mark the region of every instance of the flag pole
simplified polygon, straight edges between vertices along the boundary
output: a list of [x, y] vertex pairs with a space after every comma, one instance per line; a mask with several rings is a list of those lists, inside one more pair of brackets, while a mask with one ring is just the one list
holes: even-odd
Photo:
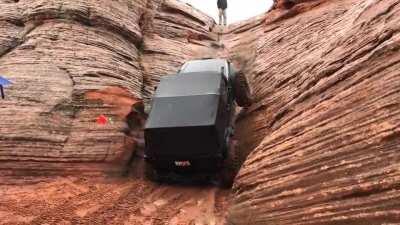
[[2, 99], [4, 99], [5, 98], [4, 93], [3, 87], [4, 86], [0, 85], [0, 90]]

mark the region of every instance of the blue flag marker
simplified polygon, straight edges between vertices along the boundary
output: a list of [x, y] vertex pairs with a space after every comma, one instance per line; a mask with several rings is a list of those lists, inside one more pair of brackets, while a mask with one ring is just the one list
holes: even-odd
[[2, 99], [6, 98], [5, 97], [3, 87], [4, 85], [4, 87], [10, 85], [11, 83], [10, 81], [1, 76], [0, 77], [0, 90]]
[[0, 85], [5, 86], [7, 86], [11, 84], [11, 82], [3, 77], [1, 75], [0, 77]]

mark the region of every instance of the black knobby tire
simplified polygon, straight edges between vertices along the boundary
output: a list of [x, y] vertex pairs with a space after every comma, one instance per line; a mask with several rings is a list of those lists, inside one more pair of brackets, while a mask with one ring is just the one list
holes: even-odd
[[144, 170], [145, 178], [149, 180], [154, 182], [158, 182], [158, 176], [156, 171], [152, 166], [150, 163], [146, 162], [145, 163]]
[[237, 104], [241, 107], [247, 107], [251, 105], [252, 104], [252, 100], [250, 88], [247, 80], [245, 76], [242, 72], [238, 72], [235, 77], [234, 84], [234, 91], [235, 97]]
[[224, 166], [221, 172], [220, 181], [221, 186], [224, 188], [231, 188], [233, 184], [235, 177], [239, 170], [241, 165], [240, 164], [239, 156], [237, 152], [237, 149], [234, 144], [229, 145], [229, 150], [227, 154], [227, 158], [226, 158], [223, 166]]

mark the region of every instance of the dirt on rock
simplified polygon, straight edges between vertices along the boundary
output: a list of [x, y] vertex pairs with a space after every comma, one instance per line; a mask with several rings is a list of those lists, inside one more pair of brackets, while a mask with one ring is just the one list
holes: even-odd
[[[204, 225], [219, 225], [224, 223], [229, 191], [210, 186], [187, 186], [156, 184], [142, 178], [142, 160], [138, 158], [131, 163], [131, 155], [135, 153], [137, 133], [128, 130], [132, 106], [140, 99], [150, 98], [161, 75], [176, 72], [177, 68], [189, 59], [215, 55], [216, 50], [211, 46], [218, 38], [212, 31], [214, 20], [188, 5], [171, 0], [73, 1], [16, 1], [0, 0], [0, 72], [13, 82], [0, 106], [0, 224], [77, 224]], [[132, 165], [129, 176], [121, 177], [128, 162]], [[102, 124], [95, 123], [100, 116], [109, 122]]]
[[[227, 201], [229, 194], [229, 190], [223, 190], [213, 186], [186, 186], [159, 184], [153, 183], [145, 179], [138, 174], [132, 174], [126, 177], [108, 177], [84, 178], [75, 176], [65, 177], [55, 177], [51, 179], [32, 184], [0, 185], [0, 224], [100, 224], [167, 225], [224, 225], [224, 219], [227, 208]], [[132, 168], [137, 172], [141, 169]]]
[[[224, 224], [224, 217], [230, 224], [329, 225], [347, 224], [361, 225], [400, 224], [400, 54], [400, 4], [398, 0], [294, 0], [289, 7], [284, 7], [284, 0], [277, 0], [277, 7], [264, 15], [225, 28], [217, 27], [212, 19], [189, 5], [175, 0], [92, 0], [82, 1], [0, 0], [0, 73], [13, 82], [0, 104], [0, 224], [74, 224], [215, 225]], [[205, 57], [229, 58], [248, 79], [252, 88], [254, 105], [240, 110], [236, 129], [240, 155], [244, 162], [236, 178], [232, 192], [211, 186], [180, 186], [151, 183], [141, 176], [141, 160], [132, 162], [131, 174], [123, 178], [121, 174], [135, 152], [141, 136], [127, 128], [132, 103], [141, 100], [147, 104], [162, 76], [175, 73], [184, 62]], [[96, 123], [96, 118], [103, 115], [111, 120], [107, 125]]]

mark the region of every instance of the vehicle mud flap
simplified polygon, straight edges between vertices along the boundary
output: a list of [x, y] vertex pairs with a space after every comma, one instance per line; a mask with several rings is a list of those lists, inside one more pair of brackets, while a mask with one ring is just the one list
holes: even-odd
[[251, 105], [252, 103], [252, 98], [250, 88], [247, 80], [245, 76], [242, 72], [238, 72], [235, 77], [234, 82], [234, 93], [237, 104], [241, 107], [247, 107]]
[[220, 173], [219, 179], [219, 183], [222, 188], [231, 188], [233, 184], [235, 177], [239, 170], [241, 165], [240, 166], [239, 156], [237, 152], [236, 143], [235, 141], [231, 141], [228, 152], [227, 157], [224, 162], [223, 168]]

